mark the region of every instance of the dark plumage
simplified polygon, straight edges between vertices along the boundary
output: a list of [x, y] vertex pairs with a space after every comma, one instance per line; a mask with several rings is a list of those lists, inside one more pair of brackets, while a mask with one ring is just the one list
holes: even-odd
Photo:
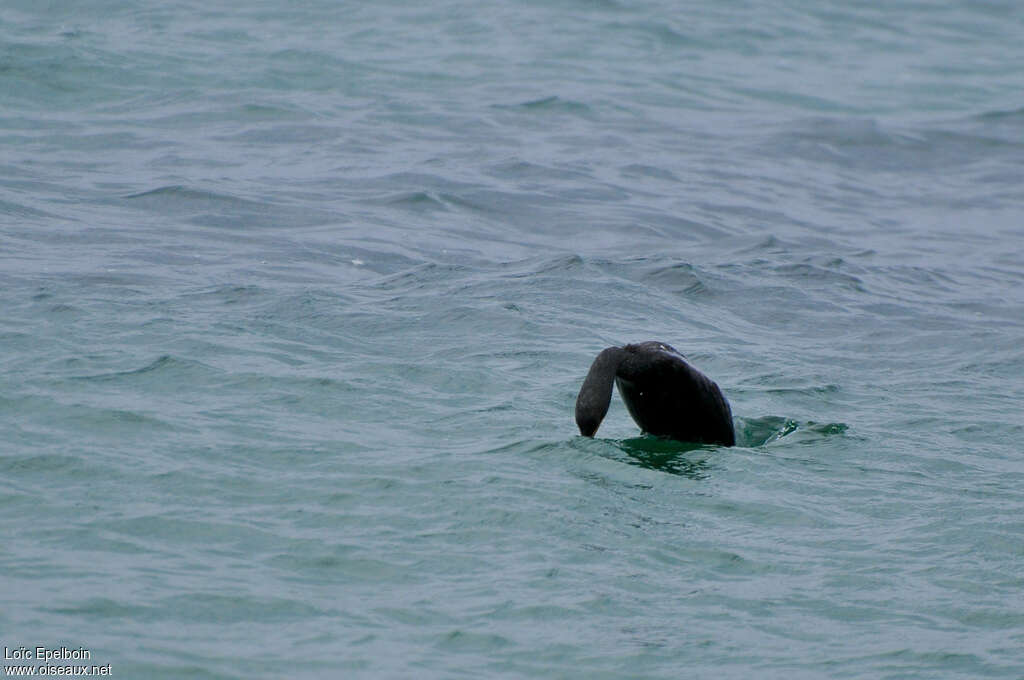
[[667, 344], [654, 341], [604, 349], [594, 361], [577, 397], [575, 416], [581, 435], [593, 437], [609, 408], [613, 380], [617, 384], [621, 396], [634, 420], [644, 432], [683, 441], [733, 446], [735, 439], [730, 406], [716, 383], [688, 363], [682, 354]]

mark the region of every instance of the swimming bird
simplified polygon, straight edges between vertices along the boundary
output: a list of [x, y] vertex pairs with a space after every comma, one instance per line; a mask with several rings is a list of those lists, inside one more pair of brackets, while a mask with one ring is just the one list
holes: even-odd
[[575, 413], [576, 422], [583, 436], [593, 437], [609, 409], [613, 379], [631, 416], [644, 432], [683, 441], [731, 446], [736, 443], [730, 406], [717, 384], [687, 362], [681, 353], [665, 343], [650, 341], [603, 349], [593, 362], [577, 397]]

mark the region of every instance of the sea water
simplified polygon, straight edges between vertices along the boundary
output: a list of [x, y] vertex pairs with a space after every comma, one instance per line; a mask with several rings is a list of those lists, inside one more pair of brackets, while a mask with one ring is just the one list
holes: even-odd
[[[1018, 2], [691, 2], [596, 0], [413, 3], [3, 0], [0, 12], [0, 631], [8, 667], [93, 664], [120, 678], [1021, 678], [1024, 668], [1024, 10]], [[647, 340], [671, 343], [721, 386], [735, 412], [737, 447], [695, 446], [642, 437], [617, 395], [595, 440], [577, 436], [573, 400], [591, 361], [603, 347]]]

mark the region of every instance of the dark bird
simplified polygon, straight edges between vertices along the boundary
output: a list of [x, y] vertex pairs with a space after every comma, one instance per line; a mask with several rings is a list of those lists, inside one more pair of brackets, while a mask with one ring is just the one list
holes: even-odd
[[575, 413], [576, 422], [583, 436], [593, 437], [608, 411], [614, 380], [631, 416], [644, 432], [677, 440], [731, 446], [736, 443], [730, 406], [716, 383], [688, 363], [682, 354], [667, 344], [652, 341], [603, 349], [593, 362], [577, 397]]

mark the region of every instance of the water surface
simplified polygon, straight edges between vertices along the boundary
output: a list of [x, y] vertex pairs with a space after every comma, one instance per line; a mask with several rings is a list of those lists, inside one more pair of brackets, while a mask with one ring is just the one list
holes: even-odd
[[[1020, 678], [1024, 673], [1023, 555], [1024, 477], [1024, 132], [1022, 10], [1013, 3], [806, 3], [522, 2], [488, 7], [457, 2], [371, 4], [86, 1], [65, 7], [15, 0], [0, 7], [0, 468], [2, 644], [86, 649], [119, 678], [395, 677], [666, 678]], [[590, 362], [602, 347], [652, 339], [673, 344], [722, 386], [736, 415], [737, 448], [698, 447], [641, 437], [617, 396], [596, 441], [576, 436], [572, 402]]]

